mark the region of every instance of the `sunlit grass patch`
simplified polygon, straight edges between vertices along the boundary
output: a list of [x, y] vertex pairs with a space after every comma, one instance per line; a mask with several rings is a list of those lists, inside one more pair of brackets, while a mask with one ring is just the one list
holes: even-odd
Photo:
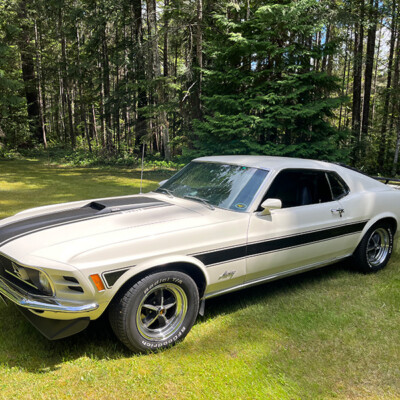
[[[0, 162], [0, 200], [4, 206], [0, 208], [0, 218], [4, 218], [24, 209], [43, 205], [77, 200], [136, 194], [140, 189], [140, 171], [123, 168], [75, 168], [68, 166], [46, 165], [39, 161], [34, 160], [20, 160]], [[158, 182], [173, 174], [174, 171], [162, 171], [145, 170], [142, 185], [143, 192], [154, 190], [158, 186]]]

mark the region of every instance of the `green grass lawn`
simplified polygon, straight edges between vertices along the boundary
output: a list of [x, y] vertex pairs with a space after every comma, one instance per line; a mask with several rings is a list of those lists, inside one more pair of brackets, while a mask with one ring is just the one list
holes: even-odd
[[[82, 333], [60, 341], [50, 342], [40, 335], [13, 306], [7, 307], [0, 302], [0, 399], [284, 399], [400, 399], [400, 257], [396, 254], [385, 270], [373, 275], [363, 275], [352, 271], [350, 261], [207, 301], [205, 316], [199, 319], [184, 342], [166, 351], [147, 355], [133, 355], [118, 342], [104, 318], [94, 322]], [[51, 203], [99, 197], [131, 194], [139, 192], [140, 172], [124, 169], [104, 169], [51, 166], [37, 160], [0, 161], [0, 219], [26, 208]], [[170, 175], [169, 171], [145, 171], [143, 187], [145, 191], [154, 189], [159, 181]]]

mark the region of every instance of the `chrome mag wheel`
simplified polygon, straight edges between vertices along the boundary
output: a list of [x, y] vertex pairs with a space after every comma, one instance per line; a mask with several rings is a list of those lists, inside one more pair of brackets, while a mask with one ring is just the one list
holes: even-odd
[[378, 266], [384, 262], [387, 258], [389, 254], [390, 245], [391, 241], [390, 239], [389, 232], [383, 228], [379, 228], [374, 230], [370, 236], [367, 243], [366, 253], [368, 262], [372, 267]]
[[145, 338], [151, 340], [163, 340], [176, 332], [180, 327], [186, 315], [188, 306], [188, 302], [186, 294], [181, 287], [173, 283], [162, 283], [157, 286], [148, 292], [142, 300], [138, 308], [136, 315], [136, 321], [139, 333]]
[[115, 333], [122, 343], [135, 352], [142, 352], [157, 351], [174, 345], [185, 338], [195, 322], [199, 309], [199, 290], [194, 280], [188, 275], [180, 271], [168, 270], [147, 275], [117, 295], [110, 306], [109, 313], [110, 322]]

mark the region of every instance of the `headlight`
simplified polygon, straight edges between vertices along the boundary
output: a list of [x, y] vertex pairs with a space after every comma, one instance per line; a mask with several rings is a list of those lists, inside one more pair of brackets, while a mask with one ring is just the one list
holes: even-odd
[[53, 291], [52, 286], [49, 279], [45, 273], [39, 270], [19, 265], [14, 262], [10, 261], [9, 265], [4, 268], [5, 272], [8, 274], [7, 278], [24, 289], [35, 294], [50, 295], [54, 295]]
[[47, 277], [43, 272], [39, 271], [39, 283], [41, 287], [40, 289], [47, 294], [52, 294], [53, 291], [50, 283], [48, 278]]

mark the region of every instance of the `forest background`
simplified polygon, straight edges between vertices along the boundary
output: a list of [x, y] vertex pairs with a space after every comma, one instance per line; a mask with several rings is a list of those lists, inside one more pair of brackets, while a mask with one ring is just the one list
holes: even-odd
[[144, 146], [147, 159], [184, 162], [196, 156], [212, 154], [261, 154], [304, 157], [344, 162], [371, 173], [397, 175], [400, 141], [400, 0], [394, 0], [120, 0], [0, 0], [0, 157], [10, 157], [17, 152], [39, 151], [70, 153], [75, 161], [103, 162], [128, 165], [139, 161]]

